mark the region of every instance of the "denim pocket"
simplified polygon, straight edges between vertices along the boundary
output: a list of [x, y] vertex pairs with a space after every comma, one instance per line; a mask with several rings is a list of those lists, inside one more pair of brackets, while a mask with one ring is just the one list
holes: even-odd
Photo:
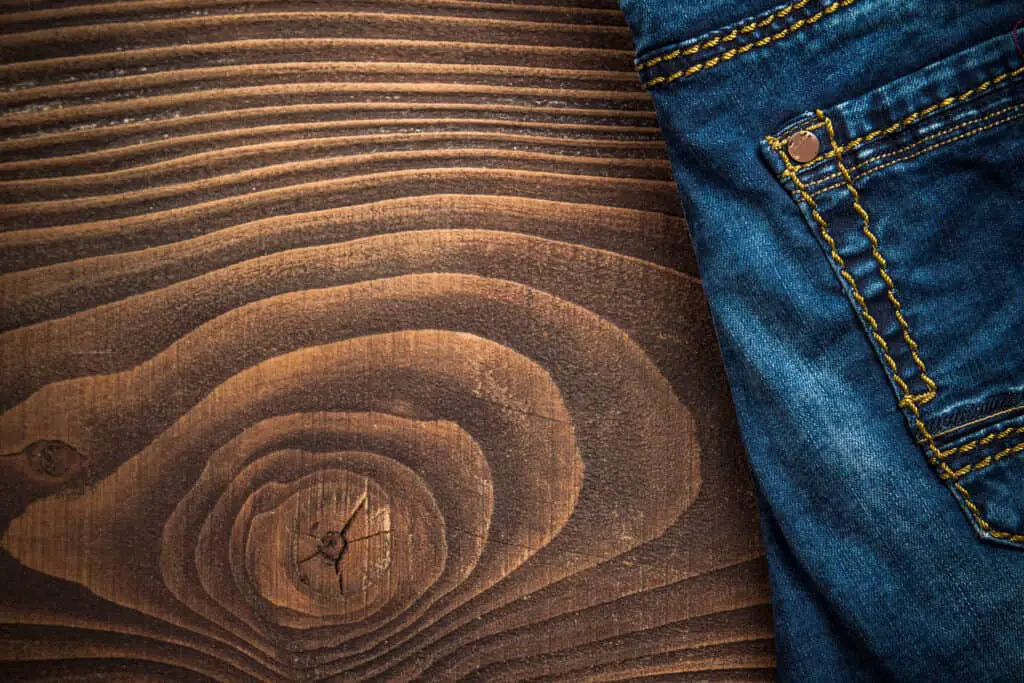
[[[862, 323], [910, 427], [931, 465], [959, 502], [981, 537], [1024, 548], [1024, 341], [1024, 62], [1008, 32], [839, 105], [802, 114], [763, 140], [762, 153], [796, 203]], [[789, 146], [795, 133], [802, 134], [803, 149]]]

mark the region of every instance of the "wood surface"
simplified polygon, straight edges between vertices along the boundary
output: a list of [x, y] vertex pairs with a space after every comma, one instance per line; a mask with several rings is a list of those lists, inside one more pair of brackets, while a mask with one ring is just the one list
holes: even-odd
[[129, 0], [116, 2], [0, 0], [0, 402], [0, 680], [102, 681], [473, 680], [481, 681], [770, 680], [773, 664], [767, 585], [753, 498], [708, 314], [655, 115], [632, 70], [630, 34], [612, 0], [299, 0]]

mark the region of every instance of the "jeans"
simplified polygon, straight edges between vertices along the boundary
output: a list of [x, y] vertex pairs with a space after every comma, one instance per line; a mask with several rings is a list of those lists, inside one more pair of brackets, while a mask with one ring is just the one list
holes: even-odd
[[763, 533], [771, 575], [780, 680], [1024, 681], [1024, 62], [1021, 2], [969, 0], [801, 0], [774, 7], [764, 0], [619, 0], [635, 36], [638, 75], [654, 99], [709, 298], [761, 507]]

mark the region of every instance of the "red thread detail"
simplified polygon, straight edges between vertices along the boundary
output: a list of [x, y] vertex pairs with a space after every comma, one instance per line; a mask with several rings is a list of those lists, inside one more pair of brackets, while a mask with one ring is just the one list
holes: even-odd
[[1018, 37], [1021, 27], [1024, 27], [1024, 18], [1020, 18], [1014, 26], [1012, 34], [1013, 40], [1019, 55], [1024, 59], [1024, 50]]

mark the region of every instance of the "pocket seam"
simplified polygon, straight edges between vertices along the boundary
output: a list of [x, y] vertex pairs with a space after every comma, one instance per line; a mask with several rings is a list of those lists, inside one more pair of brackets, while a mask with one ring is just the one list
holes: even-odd
[[[821, 155], [812, 161], [794, 165], [795, 171], [799, 171], [827, 160], [877, 138], [895, 132], [925, 116], [929, 115], [938, 110], [966, 100], [975, 95], [986, 91], [995, 85], [1024, 74], [1024, 65], [1011, 71], [1000, 74], [984, 82], [957, 95], [950, 96], [912, 113], [903, 119], [885, 128], [879, 128], [854, 139], [842, 146], [835, 147], [827, 153]], [[769, 135], [764, 138], [776, 152], [782, 152], [784, 147], [783, 141], [775, 136]], [[813, 131], [825, 126], [824, 120], [818, 123], [800, 130]]]
[[1015, 434], [1024, 433], [1024, 425], [1017, 427], [1009, 427], [1000, 431], [991, 433], [985, 436], [977, 438], [969, 442], [960, 445], [954, 448], [942, 451], [942, 458], [948, 458], [958, 454], [975, 450], [977, 447], [986, 445], [996, 440], [1003, 440]]
[[[819, 211], [816, 203], [797, 173], [797, 168], [785, 153], [775, 149], [786, 168], [781, 175], [792, 179], [803, 199], [807, 203], [825, 241], [829, 248], [830, 256], [838, 267], [842, 278], [850, 285], [852, 295], [858, 305], [861, 315], [870, 327], [872, 336], [891, 370], [893, 378], [901, 392], [900, 403], [918, 401], [925, 403], [936, 395], [935, 383], [927, 374], [924, 364], [917, 352], [917, 346], [909, 332], [909, 327], [895, 297], [893, 281], [885, 269], [885, 261], [877, 247], [878, 240], [866, 225], [868, 238], [872, 245], [873, 256], [883, 272], [890, 303], [895, 302], [896, 316], [917, 366], [922, 374], [922, 379], [928, 388], [927, 393], [913, 394], [900, 374], [897, 364], [889, 352], [889, 345], [878, 331], [878, 323], [869, 311], [865, 300], [854, 277], [848, 271], [844, 260], [839, 253], [834, 239], [829, 232], [827, 222]], [[854, 187], [855, 207], [862, 218], [870, 219], [860, 203]], [[815, 112], [822, 124], [831, 128], [830, 121], [820, 109]], [[835, 146], [834, 130], [829, 138]], [[845, 169], [840, 161], [839, 168]]]
[[[851, 175], [856, 173], [858, 180], [897, 163], [909, 160], [945, 145], [1024, 116], [1024, 103], [1016, 103], [973, 119], [948, 126], [904, 146], [877, 156], [873, 156], [849, 168]], [[934, 140], [961, 128], [967, 128], [956, 136], [931, 145], [924, 149], [919, 149], [912, 155], [899, 158], [882, 165], [870, 166], [876, 162], [894, 157], [898, 157], [930, 140]], [[831, 180], [842, 177], [842, 173], [837, 171], [807, 184], [809, 189]], [[835, 183], [824, 188], [815, 189], [811, 195], [817, 196], [827, 191], [841, 187], [843, 183]], [[1022, 110], [1017, 114], [1013, 114], [997, 121], [990, 120], [1013, 110]], [[856, 172], [869, 166], [861, 174]], [[987, 125], [974, 125], [989, 121]]]
[[940, 109], [965, 100], [976, 94], [984, 92], [993, 86], [1024, 73], [1024, 65], [1012, 71], [1003, 73], [957, 95], [947, 97], [925, 108], [912, 113], [903, 119], [883, 129], [877, 129], [848, 142], [840, 151], [848, 151], [864, 143], [884, 135], [890, 134]]
[[[901, 384], [906, 400], [923, 403], [930, 401], [937, 393], [937, 387], [933, 379], [928, 376], [926, 367], [918, 352], [918, 345], [911, 335], [909, 325], [902, 312], [902, 307], [895, 293], [895, 284], [887, 271], [887, 263], [879, 249], [879, 240], [870, 228], [870, 217], [860, 200], [860, 196], [842, 159], [832, 122], [820, 109], [815, 112], [824, 123], [831, 147], [835, 150], [837, 166], [842, 175], [851, 195], [854, 209], [863, 220], [862, 231], [868, 239], [871, 245], [873, 257], [879, 268], [879, 273], [886, 286], [888, 298], [893, 307], [895, 316], [900, 326], [903, 338], [910, 350], [913, 361], [921, 373], [921, 379], [928, 388], [928, 392], [915, 396], [911, 395], [905, 384]], [[896, 373], [895, 362], [892, 369]]]
[[[925, 423], [923, 405], [940, 394], [935, 384], [930, 382], [895, 293], [895, 288], [869, 219], [854, 183], [870, 174], [1019, 118], [1017, 111], [1001, 105], [1014, 101], [1013, 81], [1024, 74], [1024, 64], [1013, 67], [1005, 63], [1007, 50], [1000, 36], [979, 44], [966, 59], [986, 71], [999, 62], [1005, 64], [989, 77], [970, 87], [955, 81], [940, 87], [941, 93], [921, 84], [921, 78], [952, 72], [955, 79], [964, 78], [962, 61], [942, 61], [880, 90], [883, 98], [909, 83], [917, 93], [911, 101], [916, 110], [905, 114], [909, 106], [891, 113], [890, 123], [875, 127], [875, 121], [857, 108], [871, 105], [868, 93], [850, 102], [850, 111], [842, 103], [827, 114], [821, 109], [799, 115], [772, 135], [763, 136], [763, 149], [788, 195], [792, 195], [813, 230], [816, 222], [824, 251], [829, 255], [844, 290], [859, 315], [879, 361], [888, 376], [915, 443], [921, 447], [927, 463], [960, 506], [980, 538], [1024, 549], [1024, 532], [1017, 518], [1002, 520], [997, 507], [989, 509], [982, 483], [990, 473], [972, 474], [1024, 451], [1024, 440], [1015, 438], [1024, 428], [992, 426], [985, 435], [983, 428], [965, 437], [974, 441], [943, 451]], [[835, 199], [855, 215], [842, 217], [851, 222], [848, 236], [862, 243], [857, 247], [858, 259], [871, 247], [872, 256], [862, 264], [866, 271], [856, 279], [839, 253], [839, 247], [814, 197], [844, 186], [851, 195], [852, 210], [843, 196]], [[826, 131], [831, 147], [804, 164], [789, 159], [785, 142], [795, 131], [821, 131]], [[938, 130], [900, 148], [871, 160], [869, 143], [915, 125], [926, 125], [937, 118]], [[1005, 90], [1010, 87], [1009, 102], [994, 103], [987, 113], [969, 112], [970, 121], [955, 122], [931, 115]], [[915, 374], [908, 358], [894, 350], [891, 354], [886, 341], [906, 346], [921, 375], [923, 385], [913, 385], [917, 395], [909, 389]], [[829, 175], [817, 185], [836, 181], [824, 189], [812, 192], [800, 175], [819, 169]], [[861, 123], [844, 131], [848, 141], [840, 145], [830, 115]], [[880, 328], [872, 312], [881, 318], [883, 310], [900, 324], [902, 340], [893, 327]], [[843, 153], [859, 149], [865, 160], [849, 169], [844, 162]], [[859, 288], [862, 283], [872, 293], [871, 308]], [[856, 224], [862, 221], [862, 237], [856, 239]], [[976, 504], [969, 488], [981, 496]], [[791, 191], [786, 178], [791, 178], [795, 191]], [[821, 167], [835, 162], [835, 170]], [[971, 451], [984, 445], [980, 455]], [[907, 379], [900, 375], [901, 365]]]
[[[910, 155], [898, 158], [879, 166], [873, 167], [858, 175], [858, 179], [866, 178], [874, 173], [885, 169], [897, 164], [912, 160], [952, 143], [956, 142], [1007, 123], [1024, 117], [1024, 111], [1004, 118], [986, 125], [971, 129], [941, 142], [933, 144]], [[812, 196], [818, 196], [843, 186], [843, 183], [836, 183], [814, 191]]]
[[[870, 230], [870, 217], [860, 202], [858, 193], [842, 160], [842, 150], [852, 148], [849, 144], [844, 147], [838, 146], [831, 120], [818, 108], [815, 113], [819, 121], [815, 128], [825, 128], [832, 150], [826, 155], [834, 158], [854, 201], [854, 208], [864, 221], [863, 231], [872, 245], [872, 254], [879, 267], [891, 303], [907, 344], [929, 390], [922, 394], [913, 394], [899, 373], [896, 362], [888, 352], [888, 345], [878, 332], [877, 322], [870, 313], [854, 277], [849, 272], [828, 229], [828, 224], [803, 181], [798, 176], [799, 167], [793, 164], [777, 139], [769, 136], [766, 140], [785, 166], [780, 178], [790, 177], [807, 204], [842, 278], [847, 281], [862, 316], [871, 329], [871, 334], [892, 372], [893, 379], [901, 393], [897, 404], [908, 411], [920, 438], [930, 454], [927, 460], [942, 480], [955, 491], [977, 527], [993, 538], [1017, 545], [1024, 543], [1024, 534], [999, 529], [988, 522], [955, 471], [951, 469], [932, 435], [922, 420], [918, 406], [937, 396], [938, 388], [925, 372], [924, 364], [917, 353], [917, 345], [910, 336], [909, 327], [901, 313], [894, 291], [894, 284], [886, 271], [884, 258], [878, 249], [878, 240]], [[1024, 450], [1024, 441], [999, 452], [1001, 458]], [[972, 471], [981, 462], [985, 468], [996, 460], [991, 454], [971, 466]], [[1015, 73], [1024, 73], [1024, 67], [1020, 67]], [[983, 437], [974, 445], [981, 445]], [[978, 91], [979, 86], [968, 93]], [[994, 436], [990, 441], [1000, 437]]]
[[[909, 335], [909, 328], [900, 311], [900, 305], [895, 297], [893, 284], [885, 269], [885, 260], [877, 249], [878, 241], [869, 228], [869, 216], [861, 204], [851, 177], [842, 160], [842, 149], [851, 149], [854, 145], [848, 144], [842, 148], [838, 145], [831, 120], [819, 109], [816, 114], [823, 123], [833, 150], [837, 165], [851, 194], [855, 209], [864, 221], [863, 231], [868, 237], [872, 245], [873, 256], [878, 263], [881, 275], [887, 286], [889, 298], [915, 362], [922, 371], [922, 378], [930, 389], [927, 394], [914, 396], [909, 394], [905, 384], [901, 381], [897, 382], [904, 394], [897, 405], [910, 411], [915, 426], [932, 456], [928, 459], [931, 466], [939, 468], [939, 478], [950, 483], [961, 494], [963, 502], [969, 510], [976, 524], [993, 537], [1013, 543], [1024, 543], [1024, 535], [996, 528], [989, 523], [973, 500], [967, 488], [958, 479], [975, 467], [970, 465], [962, 474], [957, 474], [962, 470], [953, 471], [945, 460], [933, 437], [921, 418], [918, 403], [924, 403], [936, 396], [938, 392], [937, 386], [925, 373], [924, 363], [917, 354], [917, 345]], [[998, 453], [998, 458], [987, 456], [980, 461], [986, 463], [981, 467], [986, 467], [996, 459], [1024, 450], [1024, 441]], [[986, 89], [979, 86], [975, 91]], [[886, 354], [890, 362], [894, 364], [891, 358]], [[1018, 72], [1024, 72], [1023, 66]], [[958, 97], [967, 97], [967, 93]]]
[[986, 468], [1004, 458], [1020, 453], [1024, 450], [1024, 440], [995, 453], [988, 455], [977, 461], [963, 466], [951, 472], [948, 476], [944, 473], [940, 476], [945, 479], [950, 478], [959, 479], [974, 471], [980, 470]]

